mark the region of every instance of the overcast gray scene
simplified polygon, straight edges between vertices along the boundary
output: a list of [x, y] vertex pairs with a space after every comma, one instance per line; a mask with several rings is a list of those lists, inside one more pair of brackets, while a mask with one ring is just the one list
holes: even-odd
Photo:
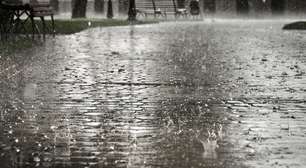
[[306, 1], [301, 0], [51, 0], [0, 0], [0, 168], [305, 168], [306, 164]]

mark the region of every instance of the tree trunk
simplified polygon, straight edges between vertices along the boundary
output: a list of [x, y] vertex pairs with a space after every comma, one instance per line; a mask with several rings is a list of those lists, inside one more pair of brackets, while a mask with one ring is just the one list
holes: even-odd
[[129, 0], [129, 5], [128, 16], [128, 20], [131, 21], [136, 21], [136, 13], [137, 15], [136, 10], [136, 5], [135, 0]]
[[236, 3], [237, 10], [238, 14], [248, 14], [250, 9], [248, 0], [237, 0]]
[[86, 16], [86, 10], [87, 4], [87, 0], [73, 0], [72, 7], [72, 18], [85, 18]]
[[272, 0], [271, 2], [271, 6], [272, 14], [274, 14], [279, 15], [284, 13], [285, 9], [285, 0]]
[[104, 11], [104, 0], [95, 0], [94, 2], [94, 6], [95, 12], [99, 13], [103, 13]]
[[108, 4], [107, 13], [107, 18], [112, 19], [113, 17], [113, 13], [112, 0], [108, 0]]

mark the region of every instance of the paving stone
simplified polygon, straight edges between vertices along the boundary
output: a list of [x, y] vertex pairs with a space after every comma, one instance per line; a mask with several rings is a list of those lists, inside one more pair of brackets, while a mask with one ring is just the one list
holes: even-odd
[[54, 40], [48, 39], [44, 45], [35, 46], [28, 50], [18, 52], [9, 59], [0, 58], [0, 163], [3, 168], [20, 167], [30, 167], [28, 161], [41, 162], [40, 167], [173, 167], [181, 168], [192, 167], [240, 168], [247, 167], [293, 167], [302, 168], [306, 163], [306, 118], [305, 67], [306, 37], [300, 32], [283, 32], [281, 28], [284, 21], [219, 21], [214, 23], [202, 22], [172, 22], [149, 26], [136, 26], [117, 28], [94, 29], [67, 36], [57, 36]]

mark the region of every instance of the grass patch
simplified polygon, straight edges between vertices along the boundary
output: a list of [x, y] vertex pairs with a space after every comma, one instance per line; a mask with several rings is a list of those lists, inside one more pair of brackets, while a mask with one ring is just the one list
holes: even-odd
[[[100, 27], [120, 26], [124, 26], [132, 24], [130, 22], [126, 20], [110, 19], [70, 19], [68, 20], [55, 20], [55, 26], [56, 34], [72, 34], [80, 32], [89, 28]], [[159, 22], [152, 20], [148, 20], [150, 21], [137, 21], [133, 24], [141, 25], [139, 24], [150, 24], [157, 23]], [[26, 33], [31, 33], [31, 25], [29, 22], [26, 26], [26, 28], [28, 32]], [[36, 22], [40, 29], [41, 29], [42, 24], [40, 20], [36, 20]], [[46, 23], [49, 28], [51, 25], [51, 21], [47, 19]], [[47, 29], [47, 34], [52, 34], [51, 29]]]
[[283, 28], [285, 30], [306, 30], [306, 21], [300, 21], [298, 22], [290, 23], [285, 25]]

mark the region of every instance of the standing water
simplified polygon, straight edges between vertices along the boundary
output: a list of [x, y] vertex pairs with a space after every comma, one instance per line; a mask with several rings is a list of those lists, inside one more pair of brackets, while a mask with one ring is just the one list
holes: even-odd
[[153, 25], [90, 29], [73, 35], [56, 37], [46, 41], [46, 43], [1, 59], [0, 84], [0, 158], [1, 168], [22, 167], [144, 167], [184, 168], [195, 167], [237, 168], [242, 167], [302, 167], [306, 164], [305, 145], [306, 137], [305, 122], [306, 118], [305, 109], [305, 78], [306, 70], [304, 53], [305, 53], [306, 32], [280, 30], [284, 21], [261, 21], [217, 20], [198, 22], [172, 22]]

